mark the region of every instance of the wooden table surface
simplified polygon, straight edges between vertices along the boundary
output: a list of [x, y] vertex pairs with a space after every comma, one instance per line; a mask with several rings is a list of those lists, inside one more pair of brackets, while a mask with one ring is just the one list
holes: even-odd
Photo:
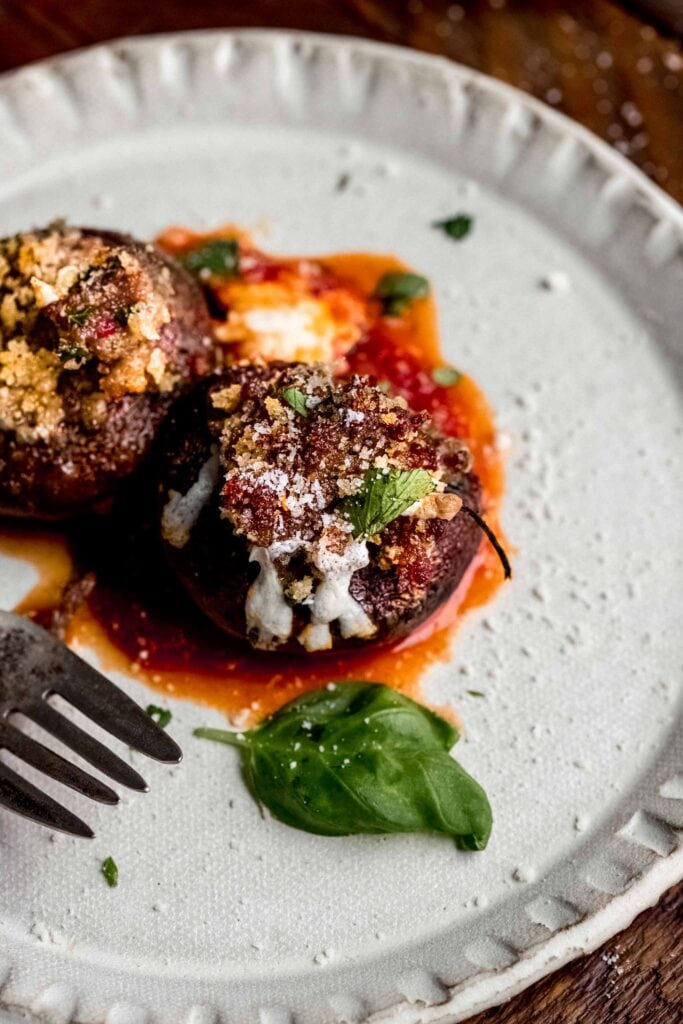
[[[443, 0], [242, 0], [146, 0], [0, 0], [0, 70], [122, 35], [219, 26], [262, 26], [296, 28], [364, 36], [442, 54], [520, 87], [575, 118], [624, 153], [676, 199], [683, 200], [683, 57], [680, 45], [666, 21], [650, 23], [638, 14], [637, 2], [622, 5], [605, 0], [565, 3], [554, 0], [480, 0], [452, 4]], [[657, 907], [640, 915], [631, 927], [594, 954], [570, 964], [501, 1007], [482, 1013], [471, 1024], [675, 1024], [683, 1019], [683, 885], [670, 892]]]

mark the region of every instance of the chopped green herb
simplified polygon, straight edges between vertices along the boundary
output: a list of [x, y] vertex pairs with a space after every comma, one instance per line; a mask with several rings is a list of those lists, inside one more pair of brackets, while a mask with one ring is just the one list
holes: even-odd
[[113, 888], [118, 885], [118, 868], [111, 855], [102, 862], [101, 868], [101, 872], [105, 879], [109, 887]]
[[444, 366], [433, 368], [432, 374], [432, 378], [436, 384], [445, 387], [450, 387], [456, 384], [460, 379], [462, 375], [459, 371], [452, 367]]
[[419, 275], [408, 272], [389, 272], [380, 279], [374, 291], [374, 296], [381, 300], [383, 313], [390, 316], [397, 316], [402, 314], [414, 300], [426, 297], [430, 294], [430, 287], [427, 279]]
[[358, 492], [342, 502], [341, 511], [352, 523], [354, 537], [371, 537], [380, 532], [414, 503], [435, 489], [435, 482], [426, 470], [373, 469], [366, 472], [363, 484]]
[[443, 220], [433, 222], [432, 227], [440, 229], [449, 237], [455, 240], [461, 240], [469, 234], [472, 228], [473, 222], [473, 218], [463, 212]]
[[239, 733], [208, 728], [195, 730], [196, 736], [240, 748], [246, 781], [254, 797], [284, 824], [315, 834], [333, 836], [338, 835], [425, 832], [451, 836], [460, 849], [481, 850], [486, 846], [492, 827], [491, 807], [484, 791], [448, 753], [458, 738], [458, 731], [442, 717], [381, 683], [351, 682], [334, 684], [297, 698], [253, 730]]
[[192, 273], [202, 277], [212, 275], [226, 277], [233, 277], [239, 274], [239, 245], [236, 239], [214, 239], [206, 242], [186, 253], [182, 259], [184, 266]]
[[134, 305], [127, 305], [117, 309], [114, 314], [114, 319], [117, 325], [123, 328], [127, 327], [129, 318], [134, 309]]
[[62, 363], [72, 362], [84, 362], [90, 358], [90, 352], [85, 348], [78, 346], [60, 346], [58, 350], [58, 357]]
[[282, 396], [289, 405], [299, 414], [304, 417], [308, 417], [308, 412], [306, 395], [302, 391], [295, 387], [288, 387], [282, 391]]
[[164, 729], [169, 724], [172, 719], [172, 713], [170, 710], [151, 704], [146, 707], [146, 713], [156, 721], [160, 728]]
[[476, 690], [466, 690], [467, 694], [473, 697], [478, 698], [483, 698], [486, 696], [483, 692]]
[[66, 318], [69, 323], [82, 327], [84, 326], [92, 314], [95, 310], [95, 306], [86, 306], [67, 315]]
[[338, 178], [334, 189], [338, 192], [344, 192], [347, 188], [351, 180], [351, 174], [348, 172], [343, 172]]

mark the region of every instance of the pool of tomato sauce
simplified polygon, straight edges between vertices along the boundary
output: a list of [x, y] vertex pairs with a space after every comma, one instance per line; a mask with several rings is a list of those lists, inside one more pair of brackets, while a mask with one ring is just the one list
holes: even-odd
[[[103, 668], [127, 672], [161, 693], [216, 707], [243, 724], [267, 715], [300, 694], [334, 680], [362, 679], [382, 681], [413, 696], [419, 696], [420, 681], [432, 663], [449, 660], [454, 630], [466, 611], [488, 601], [504, 579], [499, 561], [485, 539], [453, 597], [407, 639], [387, 647], [339, 653], [283, 655], [256, 652], [221, 633], [202, 617], [170, 576], [158, 551], [151, 516], [145, 511], [152, 500], [144, 481], [134, 481], [113, 505], [86, 520], [61, 529], [9, 524], [0, 525], [0, 552], [30, 561], [38, 573], [38, 583], [15, 610], [45, 623], [52, 621], [68, 583], [88, 573], [95, 583], [67, 622], [66, 639], [73, 647], [94, 649]], [[403, 317], [373, 317], [369, 332], [347, 357], [349, 371], [371, 374], [403, 395], [414, 409], [427, 410], [441, 431], [466, 439], [474, 456], [474, 467], [483, 484], [484, 506], [489, 523], [499, 532], [498, 515], [504, 487], [503, 463], [495, 444], [495, 426], [491, 408], [475, 382], [464, 373], [452, 387], [437, 386], [432, 377], [433, 368], [442, 365], [433, 299], [418, 300]], [[394, 256], [356, 253], [328, 256], [320, 260], [333, 279], [337, 276], [364, 295], [370, 295], [378, 279], [387, 271], [406, 269]], [[269, 259], [252, 267], [252, 275], [273, 276], [297, 261]], [[178, 252], [194, 236], [175, 230], [162, 237], [166, 248]]]

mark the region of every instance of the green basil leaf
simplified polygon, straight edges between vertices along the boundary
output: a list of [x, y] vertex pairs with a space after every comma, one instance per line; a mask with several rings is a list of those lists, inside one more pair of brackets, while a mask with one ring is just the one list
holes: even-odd
[[233, 277], [239, 273], [239, 246], [236, 239], [215, 239], [206, 242], [191, 250], [182, 257], [182, 261], [187, 270], [196, 275], [203, 276], [212, 276]]
[[473, 225], [473, 218], [468, 214], [460, 213], [451, 217], [431, 223], [433, 227], [441, 230], [449, 237], [455, 240], [461, 240], [469, 234]]
[[77, 326], [82, 327], [86, 324], [91, 315], [95, 310], [95, 306], [87, 305], [66, 315], [66, 318], [68, 322]]
[[430, 293], [430, 287], [427, 279], [414, 273], [408, 272], [388, 272], [380, 279], [374, 291], [374, 296], [382, 301], [383, 314], [394, 316], [401, 315], [415, 299], [427, 297]]
[[350, 183], [351, 179], [351, 174], [348, 172], [342, 172], [337, 179], [335, 189], [338, 192], [344, 192], [348, 187]]
[[288, 387], [282, 392], [282, 396], [289, 405], [298, 413], [304, 417], [308, 417], [308, 410], [306, 402], [306, 395], [296, 387]]
[[74, 362], [83, 363], [91, 358], [90, 352], [85, 348], [78, 346], [70, 346], [60, 345], [57, 352], [59, 360], [63, 363]]
[[238, 734], [214, 729], [196, 729], [195, 735], [240, 747], [246, 780], [254, 796], [280, 820], [293, 827], [316, 834], [332, 836], [367, 833], [429, 832], [451, 836], [462, 849], [483, 849], [488, 841], [492, 825], [491, 807], [483, 790], [448, 753], [458, 737], [457, 730], [440, 716], [381, 683], [354, 682], [335, 684], [296, 699], [253, 730]]
[[446, 366], [441, 366], [433, 369], [431, 375], [435, 383], [443, 387], [450, 387], [456, 384], [460, 379], [462, 375], [459, 371], [452, 367]]
[[167, 709], [151, 704], [146, 707], [146, 713], [156, 721], [160, 728], [165, 729], [172, 719], [172, 712], [168, 709]]
[[403, 513], [414, 503], [435, 489], [435, 482], [426, 470], [371, 469], [365, 475], [363, 485], [359, 491], [342, 502], [341, 511], [352, 523], [354, 537], [370, 537], [380, 532], [391, 522]]
[[111, 855], [102, 862], [101, 868], [101, 872], [110, 888], [118, 886], [118, 868]]
[[117, 325], [122, 328], [126, 328], [130, 317], [135, 307], [134, 303], [118, 308], [114, 313], [114, 320]]

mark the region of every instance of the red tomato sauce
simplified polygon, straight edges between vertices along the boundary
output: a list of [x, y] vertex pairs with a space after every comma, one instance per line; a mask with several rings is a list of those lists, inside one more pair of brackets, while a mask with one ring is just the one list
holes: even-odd
[[[466, 611], [489, 600], [503, 581], [503, 570], [486, 538], [453, 597], [407, 639], [385, 648], [336, 653], [284, 655], [254, 651], [217, 630], [195, 608], [170, 575], [157, 552], [152, 522], [134, 488], [110, 510], [75, 528], [38, 529], [19, 525], [0, 526], [0, 552], [32, 562], [40, 580], [16, 610], [45, 622], [58, 606], [66, 584], [88, 571], [96, 581], [70, 618], [66, 635], [69, 644], [94, 648], [103, 667], [131, 673], [157, 691], [219, 708], [243, 724], [265, 716], [300, 694], [334, 680], [364, 679], [384, 682], [417, 697], [420, 681], [431, 664], [449, 659], [454, 631]], [[477, 384], [464, 374], [449, 388], [436, 383], [431, 373], [442, 364], [434, 300], [418, 299], [401, 317], [381, 317], [371, 294], [385, 272], [406, 269], [395, 257], [361, 253], [333, 255], [316, 260], [276, 259], [250, 249], [247, 272], [253, 282], [307, 273], [321, 293], [330, 290], [343, 301], [344, 289], [364, 300], [369, 319], [360, 342], [346, 357], [347, 371], [371, 375], [405, 397], [413, 408], [429, 412], [440, 431], [465, 439], [473, 452], [474, 468], [483, 484], [486, 518], [500, 538], [499, 511], [504, 489], [503, 461], [495, 443], [494, 414]], [[237, 236], [243, 246], [251, 245], [245, 235], [232, 229], [202, 237], [174, 227], [159, 239], [161, 246], [177, 256], [199, 238]]]

